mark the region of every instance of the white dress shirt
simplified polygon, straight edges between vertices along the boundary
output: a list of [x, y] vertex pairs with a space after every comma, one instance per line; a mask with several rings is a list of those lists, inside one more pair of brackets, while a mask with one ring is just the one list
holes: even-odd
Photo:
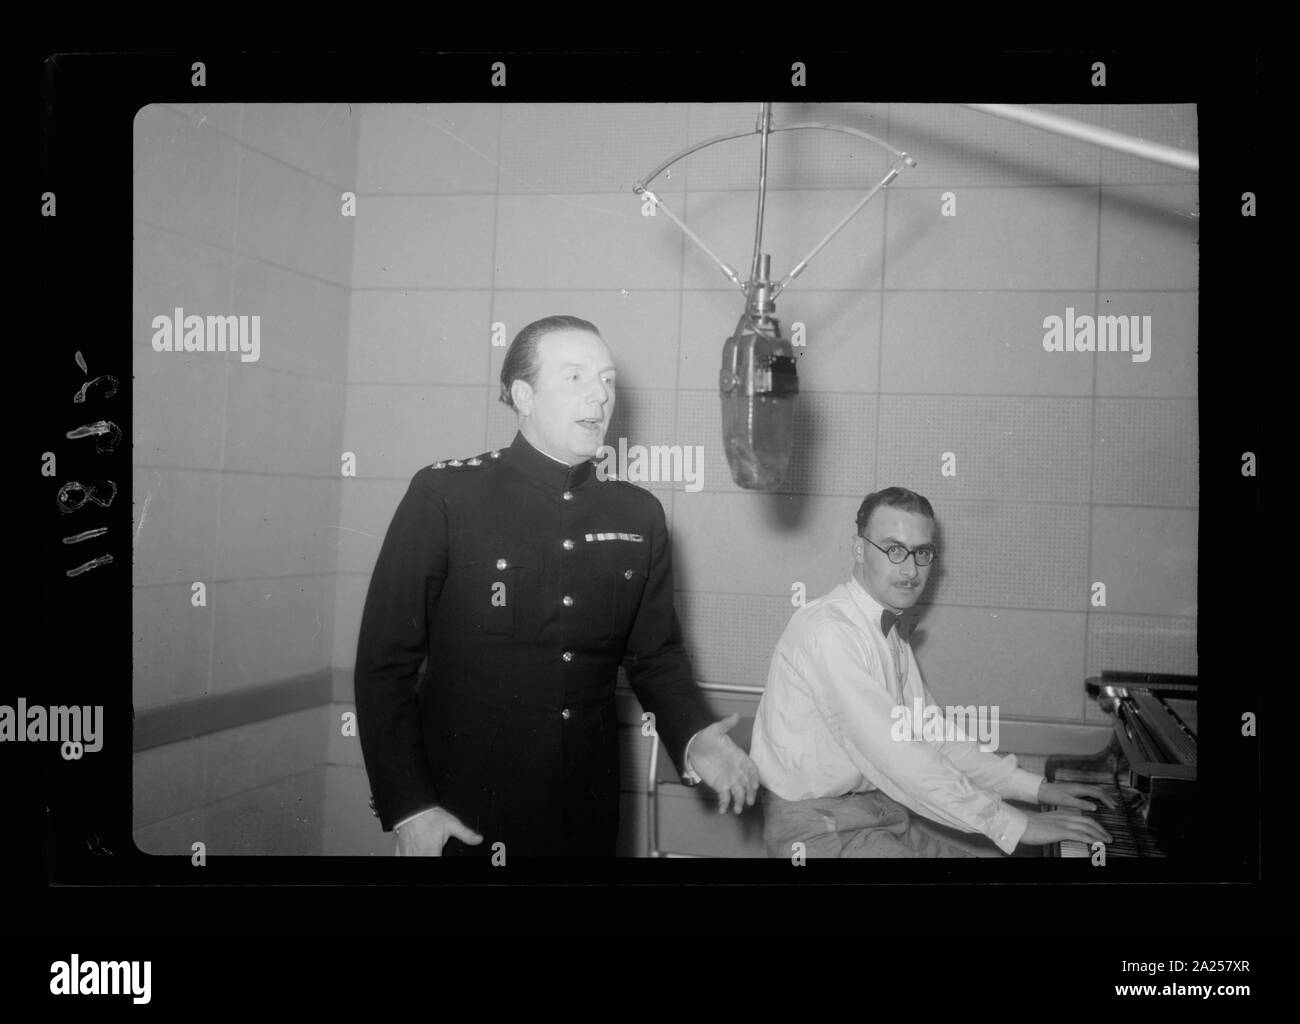
[[795, 613], [777, 644], [754, 725], [751, 756], [758, 768], [762, 784], [782, 799], [793, 801], [836, 796], [878, 789], [920, 815], [958, 829], [985, 834], [1009, 854], [1022, 837], [1029, 820], [1023, 812], [1003, 802], [1004, 797], [1035, 803], [1042, 777], [1018, 768], [1014, 755], [1000, 756], [982, 751], [958, 729], [958, 740], [895, 739], [895, 708], [901, 703], [910, 710], [918, 697], [926, 708], [934, 704], [907, 642], [899, 640], [896, 628], [887, 639], [880, 627], [882, 607], [853, 577]]

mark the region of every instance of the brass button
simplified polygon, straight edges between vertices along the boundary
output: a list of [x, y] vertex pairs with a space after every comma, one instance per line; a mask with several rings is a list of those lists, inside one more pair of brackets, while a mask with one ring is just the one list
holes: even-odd
[[566, 708], [562, 710], [561, 715], [562, 719], [569, 720], [571, 716], [570, 710]]
[[507, 563], [506, 559], [502, 558], [497, 560], [496, 565], [497, 570], [503, 570], [507, 568]]
[[562, 543], [563, 548], [570, 551], [573, 550], [575, 545], [573, 540], [569, 539], [565, 539]]
[[570, 651], [566, 651], [562, 653], [562, 660], [566, 662], [571, 662], [573, 658], [573, 653]]
[[624, 577], [627, 580], [631, 580], [634, 574], [633, 570], [625, 570]]
[[562, 598], [562, 602], [565, 607], [572, 607], [574, 602], [572, 596], [566, 595]]
[[566, 490], [562, 495], [562, 499], [566, 501], [572, 500], [573, 495], [571, 491]]

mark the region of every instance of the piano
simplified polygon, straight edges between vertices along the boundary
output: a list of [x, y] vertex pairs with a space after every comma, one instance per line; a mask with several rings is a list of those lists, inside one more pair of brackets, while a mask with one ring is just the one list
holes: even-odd
[[[1197, 677], [1192, 676], [1107, 671], [1086, 681], [1088, 692], [1114, 721], [1111, 741], [1103, 751], [1090, 757], [1051, 755], [1043, 771], [1047, 781], [1088, 783], [1105, 789], [1118, 805], [1113, 809], [1100, 805], [1093, 816], [1112, 836], [1114, 841], [1106, 847], [1106, 858], [1177, 858], [1187, 847], [1196, 782]], [[1066, 841], [1043, 848], [1045, 857], [1088, 858], [1092, 853], [1083, 841]]]

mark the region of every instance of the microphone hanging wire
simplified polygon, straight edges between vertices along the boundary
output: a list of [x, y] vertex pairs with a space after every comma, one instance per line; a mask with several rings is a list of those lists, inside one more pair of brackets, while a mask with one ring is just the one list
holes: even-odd
[[754, 246], [749, 280], [751, 285], [758, 279], [765, 204], [768, 146], [768, 141], [771, 128], [771, 102], [765, 102], [762, 106], [760, 112], [761, 145], [760, 152], [759, 183]]

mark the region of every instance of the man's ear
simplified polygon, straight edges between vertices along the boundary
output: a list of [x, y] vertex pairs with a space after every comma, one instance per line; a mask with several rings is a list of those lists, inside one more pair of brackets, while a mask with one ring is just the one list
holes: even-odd
[[863, 564], [865, 553], [865, 543], [860, 536], [855, 534], [851, 541], [852, 548], [855, 564]]
[[517, 379], [511, 383], [511, 396], [517, 411], [524, 415], [530, 415], [533, 389], [525, 380]]

